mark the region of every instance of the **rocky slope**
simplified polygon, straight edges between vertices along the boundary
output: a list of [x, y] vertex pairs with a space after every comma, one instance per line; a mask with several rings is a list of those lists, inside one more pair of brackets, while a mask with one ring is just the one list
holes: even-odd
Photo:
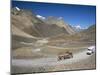
[[76, 32], [74, 30], [69, 24], [65, 23], [63, 19], [59, 17], [60, 18], [57, 18], [52, 16], [48, 16], [50, 17], [46, 17], [48, 18], [44, 21], [48, 24], [55, 24], [59, 27], [64, 28], [68, 33], [69, 34], [74, 34]]
[[91, 25], [89, 28], [79, 33], [81, 36], [82, 37], [84, 37], [84, 39], [82, 40], [87, 41], [95, 41], [96, 37], [96, 25]]
[[41, 20], [40, 19], [36, 17], [36, 15], [32, 13], [32, 12], [27, 10], [23, 10], [17, 11], [17, 9], [13, 8], [11, 12], [11, 17], [12, 21], [11, 21], [13, 26], [15, 26], [19, 29], [30, 35], [37, 37], [48, 37], [57, 35], [63, 33], [69, 34], [73, 34], [75, 32], [69, 27], [71, 26], [66, 25], [62, 20], [55, 22], [57, 23], [51, 23], [53, 24], [49, 23], [46, 23]]

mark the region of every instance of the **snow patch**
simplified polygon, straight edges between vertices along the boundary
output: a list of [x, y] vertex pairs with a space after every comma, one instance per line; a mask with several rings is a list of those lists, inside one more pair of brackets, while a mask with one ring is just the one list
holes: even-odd
[[14, 7], [19, 11], [21, 10], [17, 7]]
[[80, 29], [81, 29], [83, 28], [79, 25], [78, 25], [76, 26], [75, 27], [75, 28]]
[[44, 20], [45, 18], [46, 20], [46, 18], [40, 15], [36, 15], [36, 17]]

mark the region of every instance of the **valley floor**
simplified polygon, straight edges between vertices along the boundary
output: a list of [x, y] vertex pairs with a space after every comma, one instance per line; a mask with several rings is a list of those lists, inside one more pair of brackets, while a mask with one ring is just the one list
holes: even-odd
[[67, 59], [59, 61], [57, 60], [58, 56], [56, 55], [41, 58], [35, 59], [12, 59], [12, 73], [33, 73], [44, 72], [59, 71], [75, 70], [79, 70], [84, 69], [82, 70], [89, 69], [95, 69], [96, 65], [94, 64], [96, 64], [95, 59], [95, 53], [91, 55], [87, 55], [86, 52], [87, 52], [86, 47], [83, 51], [83, 49], [80, 49], [80, 51], [73, 54], [73, 58], [69, 59]]

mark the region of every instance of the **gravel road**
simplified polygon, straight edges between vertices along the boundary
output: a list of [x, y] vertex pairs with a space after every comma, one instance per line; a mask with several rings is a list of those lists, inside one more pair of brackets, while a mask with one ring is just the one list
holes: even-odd
[[82, 60], [90, 58], [92, 55], [86, 55], [87, 50], [85, 50], [79, 53], [74, 54], [73, 57], [74, 58], [62, 60], [61, 61], [57, 61], [57, 56], [50, 57], [46, 58], [42, 58], [31, 60], [33, 59], [13, 59], [12, 62], [12, 66], [26, 67], [33, 67], [37, 66], [35, 67], [42, 66], [53, 66], [63, 64], [70, 64], [81, 61]]

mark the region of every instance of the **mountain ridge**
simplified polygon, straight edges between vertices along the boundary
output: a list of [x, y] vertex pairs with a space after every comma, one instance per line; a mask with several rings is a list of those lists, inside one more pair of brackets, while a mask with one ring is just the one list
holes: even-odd
[[36, 14], [33, 14], [31, 11], [25, 10], [20, 9], [20, 11], [18, 11], [14, 9], [12, 9], [11, 14], [12, 12], [11, 16], [12, 20], [12, 25], [13, 25], [25, 32], [33, 36], [38, 37], [48, 37], [57, 35], [63, 33], [65, 33], [69, 35], [69, 34], [73, 34], [74, 32], [73, 28], [72, 30], [70, 26], [65, 24], [63, 20], [57, 20], [56, 23], [49, 23], [45, 22], [40, 19], [36, 17]]

